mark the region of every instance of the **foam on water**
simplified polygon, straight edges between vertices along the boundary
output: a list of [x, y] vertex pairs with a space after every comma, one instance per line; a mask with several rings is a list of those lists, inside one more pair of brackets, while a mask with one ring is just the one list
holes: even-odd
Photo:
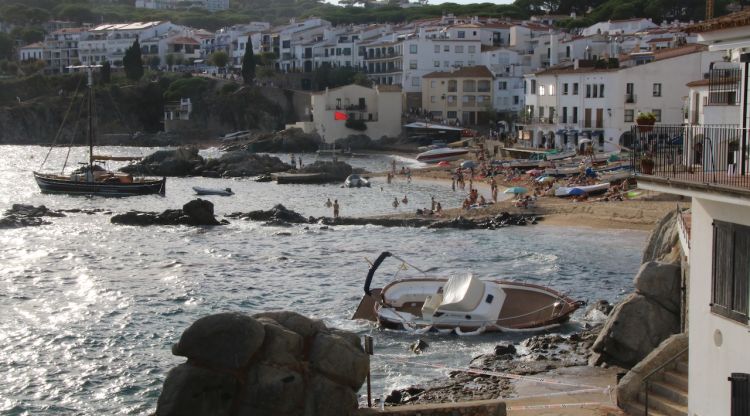
[[[270, 227], [237, 219], [229, 225], [216, 228], [112, 226], [107, 215], [70, 214], [48, 226], [0, 231], [0, 379], [0, 414], [148, 414], [153, 411], [166, 371], [185, 360], [171, 355], [171, 346], [187, 326], [203, 315], [224, 311], [258, 312], [285, 308], [325, 320], [327, 324], [375, 336], [376, 354], [372, 363], [375, 396], [443, 374], [442, 370], [403, 364], [403, 359], [465, 367], [473, 356], [490, 351], [500, 339], [520, 340], [519, 335], [490, 335], [469, 338], [441, 335], [422, 335], [431, 346], [419, 357], [407, 349], [416, 337], [405, 333], [379, 330], [369, 323], [349, 320], [360, 299], [367, 266], [365, 258], [373, 259], [383, 250], [393, 251], [421, 268], [448, 275], [473, 272], [476, 276], [548, 283], [578, 299], [613, 301], [632, 288], [632, 277], [637, 269], [646, 233], [537, 226], [475, 231], [437, 230], [347, 226], [325, 231], [316, 226]], [[35, 147], [3, 146], [6, 164], [0, 167], [0, 210], [14, 203], [44, 204], [51, 208], [98, 208], [120, 212], [132, 209], [156, 211], [178, 207], [192, 198], [191, 185], [232, 187], [238, 194], [231, 198], [211, 197], [219, 214], [269, 208], [278, 201], [308, 216], [329, 214], [321, 204], [328, 197], [340, 199], [345, 215], [393, 213], [392, 198], [407, 193], [412, 201], [403, 211], [428, 205], [432, 194], [447, 206], [457, 206], [463, 197], [443, 184], [398, 181], [391, 185], [377, 183], [370, 189], [342, 189], [335, 185], [292, 186], [203, 178], [168, 178], [167, 197], [150, 196], [114, 199], [41, 195], [31, 176], [47, 149]], [[373, 285], [386, 283], [399, 266], [396, 262], [385, 262]], [[390, 158], [376, 155], [360, 163], [364, 166], [389, 166]], [[110, 154], [132, 154], [133, 149], [109, 148]], [[74, 149], [75, 156], [83, 156], [84, 149]], [[561, 331], [574, 329], [575, 322]]]

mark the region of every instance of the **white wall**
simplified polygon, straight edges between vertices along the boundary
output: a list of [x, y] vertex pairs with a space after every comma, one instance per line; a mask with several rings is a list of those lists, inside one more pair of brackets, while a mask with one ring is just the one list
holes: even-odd
[[[727, 379], [732, 372], [750, 373], [750, 332], [748, 327], [711, 313], [709, 305], [711, 301], [712, 248], [712, 223], [714, 219], [750, 226], [750, 200], [745, 206], [711, 201], [694, 197], [692, 205], [691, 261], [689, 299], [689, 356], [689, 416], [730, 415], [730, 383]], [[722, 340], [721, 345], [717, 345], [715, 339], [720, 332]]]

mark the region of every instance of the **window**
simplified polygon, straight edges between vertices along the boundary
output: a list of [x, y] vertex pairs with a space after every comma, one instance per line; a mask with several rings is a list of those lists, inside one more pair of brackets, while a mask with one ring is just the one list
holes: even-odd
[[572, 110], [572, 123], [578, 123], [578, 107], [573, 107]]
[[632, 109], [626, 109], [624, 112], [624, 122], [633, 122], [634, 120], [634, 110]]
[[457, 36], [460, 40], [461, 39], [465, 38], [465, 31], [459, 31], [457, 32]]
[[410, 54], [417, 54], [418, 52], [418, 45], [414, 44], [413, 44], [411, 45], [410, 46]]
[[544, 107], [540, 106], [538, 109], [538, 116], [539, 118], [543, 118], [544, 116]]
[[599, 87], [599, 96], [600, 98], [604, 98], [604, 84], [600, 84]]
[[513, 96], [513, 103], [514, 105], [518, 105], [519, 103], [519, 96], [515, 95], [517, 96]]
[[457, 90], [457, 81], [455, 80], [449, 80], [448, 83], [447, 91], [450, 92], [456, 92]]
[[585, 97], [587, 98], [591, 98], [591, 86], [590, 84], [586, 84], [586, 92]]
[[573, 83], [573, 95], [578, 95], [579, 88], [579, 84], [577, 83]]
[[563, 123], [567, 123], [567, 107], [562, 107], [562, 118], [561, 122]]
[[539, 90], [538, 94], [541, 96], [544, 96], [545, 94], [545, 87], [542, 85], [539, 86]]
[[476, 85], [475, 81], [471, 80], [464, 80], [462, 86], [464, 92], [476, 92]]
[[440, 53], [440, 45], [434, 45], [434, 52], [436, 53]]
[[435, 60], [434, 63], [434, 67], [439, 68], [440, 66], [440, 62], [439, 60]]
[[748, 299], [750, 291], [750, 259], [747, 254], [750, 250], [750, 227], [716, 220], [713, 225], [713, 258], [712, 277], [711, 312], [715, 313], [746, 325], [748, 324]]
[[410, 60], [409, 67], [411, 69], [417, 69], [417, 60]]
[[352, 51], [351, 52], [351, 48], [343, 48], [343, 55], [346, 56], [350, 56]]
[[433, 118], [438, 119], [442, 118], [442, 111], [431, 111], [430, 113], [432, 117]]
[[590, 86], [591, 86], [593, 91], [592, 98], [598, 98], [598, 89], [596, 84], [588, 85], [587, 83], [587, 87]]
[[444, 61], [443, 63], [443, 67], [448, 68], [450, 67], [450, 62], [448, 61]]
[[446, 52], [450, 52], [450, 45], [447, 44], [443, 46], [443, 51]]
[[464, 51], [463, 45], [456, 45], [455, 48], [455, 53], [463, 53]]
[[656, 119], [656, 122], [660, 122], [662, 121], [661, 119], [662, 113], [661, 109], [653, 109], [652, 112], [654, 115]]
[[431, 80], [430, 82], [430, 86], [431, 88], [435, 88], [437, 84], [437, 81], [435, 80]]
[[476, 105], [476, 96], [472, 95], [466, 95], [462, 96], [462, 103], [466, 106], [472, 107]]
[[415, 87], [419, 87], [421, 84], [420, 80], [422, 79], [418, 77], [412, 77], [411, 81], [411, 85]]
[[564, 83], [563, 86], [563, 95], [568, 95], [568, 83]]
[[490, 92], [491, 86], [491, 82], [488, 80], [479, 80], [477, 83], [477, 91], [480, 92]]
[[653, 96], [656, 97], [661, 97], [661, 83], [654, 83], [653, 86]]
[[469, 53], [471, 54], [476, 53], [476, 46], [472, 45], [471, 45], [467, 47]]
[[447, 111], [447, 118], [450, 119], [456, 119], [457, 117], [457, 111]]
[[451, 107], [455, 107], [457, 104], [457, 98], [459, 98], [455, 95], [448, 95], [447, 98], [448, 106]]
[[505, 81], [499, 81], [498, 85], [498, 89], [501, 90], [506, 90], [507, 88], [507, 82]]
[[477, 104], [478, 106], [482, 106], [489, 105], [491, 101], [490, 102], [490, 97], [486, 95], [481, 95], [476, 97], [477, 99]]
[[532, 95], [535, 94], [536, 94], [536, 80], [533, 80], [532, 78], [531, 82], [530, 91]]
[[436, 103], [437, 101], [437, 97], [435, 96], [431, 96], [430, 98], [430, 102], [432, 103]]
[[550, 84], [548, 88], [548, 91], [550, 96], [554, 96], [555, 94], [555, 86], [552, 84]]
[[454, 66], [458, 67], [462, 67], [463, 65], [463, 61], [455, 61]]

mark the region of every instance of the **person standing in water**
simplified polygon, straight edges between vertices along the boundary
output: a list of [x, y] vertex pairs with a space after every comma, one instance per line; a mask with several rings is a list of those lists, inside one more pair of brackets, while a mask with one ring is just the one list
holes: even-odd
[[291, 166], [296, 169], [296, 159], [294, 154], [291, 154]]
[[399, 202], [397, 197], [394, 197], [394, 199], [392, 203], [392, 205], [395, 209], [396, 208], [399, 206]]
[[403, 199], [402, 198], [402, 203], [404, 204], [408, 204], [408, 199], [406, 195], [405, 195]]
[[333, 206], [333, 204], [330, 199], [331, 198], [328, 198], [324, 205], [325, 205], [325, 207], [329, 208]]
[[333, 214], [334, 218], [338, 218], [339, 216], [339, 211], [340, 207], [337, 199], [335, 199], [333, 205]]

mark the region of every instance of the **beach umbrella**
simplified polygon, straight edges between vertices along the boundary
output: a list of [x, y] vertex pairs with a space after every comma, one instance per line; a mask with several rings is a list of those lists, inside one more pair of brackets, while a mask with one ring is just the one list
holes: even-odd
[[460, 166], [462, 167], [460, 168], [469, 169], [474, 168], [476, 165], [474, 161], [470, 160], [463, 161]]
[[447, 161], [442, 161], [438, 163], [437, 162], [437, 166], [442, 167], [450, 167], [450, 163]]
[[572, 196], [580, 196], [585, 194], [586, 192], [583, 190], [579, 188], [571, 188], [567, 193], [567, 195]]
[[509, 194], [522, 194], [528, 192], [528, 190], [526, 188], [522, 187], [510, 187], [504, 191], [504, 193]]

